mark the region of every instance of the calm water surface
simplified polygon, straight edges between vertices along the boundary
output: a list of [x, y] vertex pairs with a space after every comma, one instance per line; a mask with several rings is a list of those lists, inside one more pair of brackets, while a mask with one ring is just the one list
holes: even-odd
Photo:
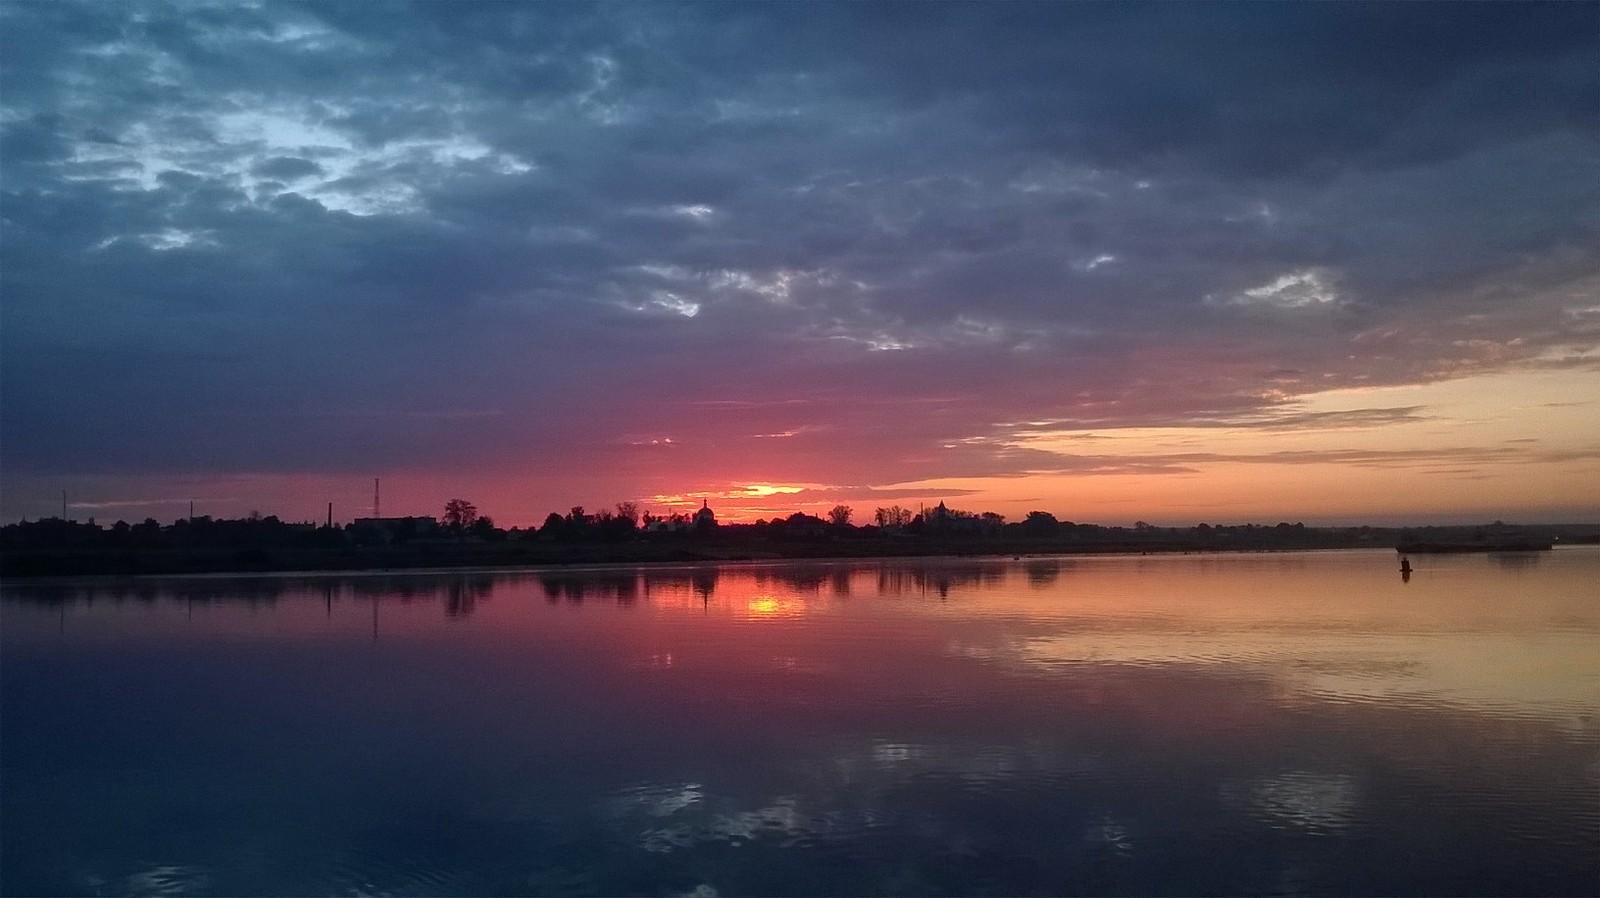
[[1600, 549], [1579, 546], [1536, 555], [1421, 557], [1404, 583], [1393, 551], [739, 566], [591, 571], [152, 580], [130, 585], [6, 585], [0, 608], [0, 889], [7, 894], [678, 895], [1250, 893], [1371, 894], [1594, 894], [1600, 891]]

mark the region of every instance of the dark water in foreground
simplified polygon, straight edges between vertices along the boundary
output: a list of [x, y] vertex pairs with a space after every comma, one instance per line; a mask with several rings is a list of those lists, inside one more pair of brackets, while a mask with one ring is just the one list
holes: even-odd
[[0, 616], [0, 889], [7, 894], [702, 894], [1594, 894], [1600, 891], [1600, 550], [1578, 547], [1532, 556], [1416, 558], [1417, 574], [1402, 584], [1393, 552], [739, 566], [593, 572], [159, 580], [128, 589], [5, 586]]

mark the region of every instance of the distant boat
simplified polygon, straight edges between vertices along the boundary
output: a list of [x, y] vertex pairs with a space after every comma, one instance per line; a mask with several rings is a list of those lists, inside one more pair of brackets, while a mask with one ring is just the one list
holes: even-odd
[[1400, 554], [1435, 554], [1450, 553], [1547, 551], [1553, 549], [1554, 540], [1550, 538], [1527, 536], [1499, 536], [1501, 537], [1466, 540], [1403, 540], [1395, 547]]

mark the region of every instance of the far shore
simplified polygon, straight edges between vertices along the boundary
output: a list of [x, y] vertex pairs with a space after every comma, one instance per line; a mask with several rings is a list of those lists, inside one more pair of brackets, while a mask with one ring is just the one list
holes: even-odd
[[[37, 582], [86, 579], [173, 578], [264, 578], [306, 576], [365, 576], [399, 574], [439, 574], [560, 571], [566, 573], [603, 572], [638, 568], [663, 569], [716, 565], [834, 564], [838, 563], [907, 560], [935, 562], [941, 560], [1017, 560], [1099, 556], [1218, 555], [1348, 551], [1354, 547], [1341, 546], [1257, 548], [1093, 547], [1016, 553], [1003, 551], [904, 552], [871, 555], [855, 554], [818, 555], [814, 554], [708, 554], [686, 553], [674, 559], [554, 561], [523, 562], [511, 560], [491, 561], [473, 559], [451, 564], [392, 563], [377, 566], [277, 567], [191, 568], [166, 570], [153, 568], [133, 573], [70, 573], [21, 575], [3, 574], [5, 580]], [[1364, 547], [1391, 551], [1387, 547]]]
[[[0, 575], [7, 579], [197, 575], [268, 575], [586, 568], [743, 562], [842, 561], [901, 558], [1037, 557], [1145, 554], [1200, 554], [1369, 548], [1394, 550], [1400, 530], [1384, 528], [1309, 528], [1288, 534], [1264, 527], [1250, 538], [1226, 540], [1176, 539], [1140, 534], [1140, 538], [1080, 540], [1009, 538], [895, 538], [787, 541], [728, 538], [714, 533], [674, 539], [644, 539], [607, 543], [571, 543], [528, 541], [483, 542], [435, 540], [398, 546], [318, 548], [284, 547], [235, 549], [176, 548], [138, 551], [93, 548], [4, 553], [0, 558]], [[1589, 542], [1588, 536], [1576, 533], [1568, 542]]]

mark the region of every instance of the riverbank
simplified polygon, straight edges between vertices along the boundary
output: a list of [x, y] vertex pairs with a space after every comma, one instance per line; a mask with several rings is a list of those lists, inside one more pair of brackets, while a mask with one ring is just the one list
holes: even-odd
[[[317, 530], [310, 545], [261, 540], [231, 545], [118, 546], [89, 543], [9, 546], [0, 551], [0, 576], [10, 579], [73, 576], [118, 576], [519, 567], [556, 567], [592, 565], [954, 556], [1012, 556], [1259, 551], [1395, 547], [1405, 538], [1463, 539], [1480, 528], [1323, 528], [1280, 525], [1264, 526], [1129, 529], [1077, 526], [1042, 535], [1022, 532], [918, 534], [857, 530], [828, 532], [804, 538], [782, 537], [743, 527], [719, 528], [710, 532], [636, 536], [612, 540], [556, 540], [541, 538], [439, 538], [384, 545], [363, 545], [336, 531]], [[1500, 526], [1500, 531], [1576, 543], [1594, 539], [1597, 525], [1554, 525], [1531, 527]]]
[[712, 538], [632, 541], [615, 543], [443, 542], [390, 547], [195, 549], [136, 551], [89, 549], [10, 553], [0, 559], [0, 577], [17, 578], [76, 576], [118, 576], [515, 567], [559, 567], [585, 565], [848, 559], [879, 557], [996, 556], [1243, 551], [1367, 547], [1389, 547], [1384, 540], [1335, 539], [1286, 541], [1263, 540], [1222, 544], [1188, 540], [1123, 540], [1081, 541], [1010, 539], [869, 539], [804, 542]]

